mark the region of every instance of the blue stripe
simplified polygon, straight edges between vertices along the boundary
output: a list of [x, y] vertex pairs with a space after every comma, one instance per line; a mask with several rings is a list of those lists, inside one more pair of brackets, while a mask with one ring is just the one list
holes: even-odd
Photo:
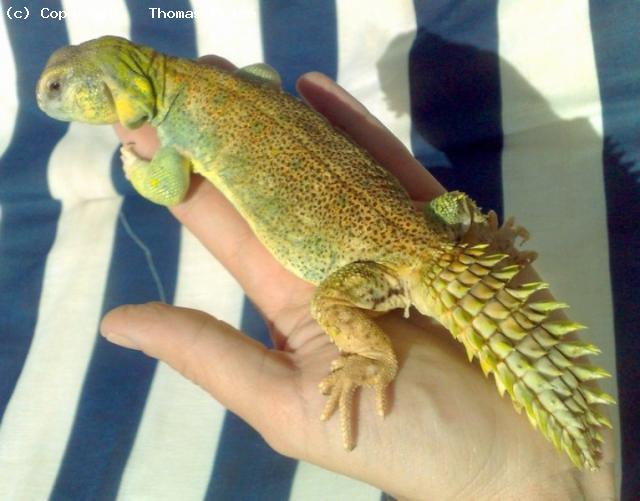
[[[34, 91], [37, 80], [51, 52], [57, 47], [69, 43], [61, 23], [48, 22], [35, 15], [22, 22], [5, 20], [14, 58], [17, 65], [17, 95], [19, 102], [13, 138], [0, 161], [0, 202], [2, 213], [0, 220], [0, 350], [0, 417], [1, 421], [27, 356], [35, 328], [47, 255], [54, 241], [61, 208], [60, 203], [51, 199], [47, 183], [47, 164], [52, 150], [65, 133], [68, 125], [50, 119], [37, 108]], [[48, 5], [53, 9], [61, 9], [60, 3], [51, 1]], [[2, 5], [5, 10], [11, 2], [5, 1]]]
[[337, 30], [336, 9], [334, 1], [322, 0], [260, 0], [260, 8], [264, 56], [266, 62], [278, 70], [283, 80], [283, 87], [287, 92], [295, 93], [295, 83], [298, 77], [307, 71], [319, 71], [335, 79], [337, 74]]
[[[98, 336], [84, 384], [73, 428], [51, 498], [55, 500], [80, 499], [115, 499], [129, 454], [133, 445], [156, 366], [156, 361], [139, 352], [116, 347]], [[121, 211], [121, 221], [116, 230], [114, 247], [103, 307], [103, 314], [121, 304], [160, 300], [164, 294], [168, 302], [172, 302], [175, 290], [180, 242], [180, 226], [165, 208], [152, 204], [133, 194], [125, 198]], [[147, 8], [151, 3], [130, 1], [128, 5], [132, 19], [132, 40], [155, 47], [167, 48], [169, 39], [173, 48], [180, 48], [183, 54], [196, 55], [193, 23], [187, 23], [179, 30], [167, 22], [150, 22]], [[122, 175], [120, 162], [115, 155], [112, 165], [114, 179]], [[137, 238], [147, 247], [158, 275], [151, 269], [147, 255], [136, 241]], [[189, 9], [186, 2], [174, 2], [165, 9]], [[136, 240], [129, 234], [130, 229], [136, 234]]]
[[[282, 456], [271, 449], [258, 433], [233, 413], [227, 412], [225, 418], [211, 478], [205, 500], [250, 500], [254, 499], [278, 501], [288, 499], [297, 464], [295, 460]], [[266, 345], [271, 344], [267, 328], [262, 318], [250, 301], [246, 300], [243, 311], [241, 326], [242, 331]]]
[[[156, 365], [156, 361], [139, 352], [120, 348], [97, 336], [91, 360], [85, 379], [72, 431], [51, 497], [52, 500], [82, 499], [111, 499], [115, 497], [125, 465], [134, 441]], [[156, 263], [160, 280], [167, 294], [167, 300], [172, 302], [175, 286], [179, 245], [179, 228], [170, 214], [164, 209], [135, 196], [124, 201], [122, 210], [139, 238], [147, 245]], [[160, 294], [149, 268], [145, 255], [120, 223], [116, 230], [114, 247], [103, 307], [103, 314], [121, 304], [160, 300]]]
[[613, 293], [620, 418], [621, 422], [622, 470], [623, 474], [622, 499], [637, 499], [640, 489], [640, 414], [637, 407], [640, 402], [640, 338], [639, 334], [640, 310], [637, 291], [640, 280], [640, 260], [637, 255], [640, 244], [640, 135], [640, 122], [638, 118], [638, 104], [640, 100], [640, 46], [637, 42], [640, 35], [640, 10], [637, 3], [618, 1], [603, 2], [592, 0], [590, 4], [591, 23], [602, 106], [604, 133], [603, 167], [608, 219], [610, 266]]
[[[291, 93], [295, 93], [295, 82], [302, 73], [313, 70], [321, 71], [335, 79], [337, 72], [337, 28], [335, 2], [320, 1], [308, 2], [297, 1], [260, 1], [261, 23], [265, 61], [277, 69], [282, 78], [284, 89]], [[227, 412], [206, 499], [251, 499], [280, 500], [288, 498], [297, 462], [275, 453], [257, 433], [235, 415]], [[242, 331], [266, 344], [271, 344], [266, 326], [250, 302], [246, 299], [241, 324]]]
[[498, 53], [497, 4], [496, 0], [480, 0], [472, 2], [452, 2], [448, 0], [414, 0], [418, 30], [410, 53], [409, 66], [412, 121], [412, 147], [417, 158], [449, 189], [458, 189], [468, 193], [485, 209], [494, 209], [502, 216], [502, 192], [501, 159], [503, 141], [501, 119], [501, 95]]

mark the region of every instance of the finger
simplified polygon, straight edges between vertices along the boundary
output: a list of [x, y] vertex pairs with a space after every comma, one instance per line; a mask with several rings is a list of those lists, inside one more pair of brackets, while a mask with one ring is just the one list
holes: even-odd
[[118, 137], [123, 144], [133, 143], [135, 153], [145, 159], [151, 159], [160, 146], [159, 140], [155, 128], [147, 123], [136, 129], [129, 129], [118, 123], [112, 125]]
[[401, 141], [397, 138], [359, 102], [328, 77], [318, 72], [304, 74], [297, 82], [297, 89], [307, 103], [323, 115], [335, 126], [345, 132], [372, 155], [375, 160], [395, 175], [414, 200], [428, 201], [445, 191], [441, 184], [414, 158]]
[[110, 341], [121, 346], [142, 350], [146, 354], [165, 362], [186, 377], [206, 390], [223, 405], [242, 417], [255, 427], [261, 427], [260, 416], [269, 415], [282, 390], [287, 387], [283, 381], [290, 380], [292, 370], [284, 354], [268, 350], [261, 344], [245, 335], [229, 325], [199, 311], [156, 303], [140, 305], [126, 305], [110, 311], [104, 318], [101, 325], [102, 335]]
[[[238, 281], [249, 297], [268, 318], [272, 318], [275, 312], [280, 311], [284, 305], [291, 304], [293, 298], [300, 302], [308, 296], [310, 288], [297, 279], [277, 262], [257, 239], [247, 223], [222, 193], [200, 176], [194, 175], [191, 179], [191, 187], [184, 201], [170, 209], [177, 219], [189, 229], [203, 244], [229, 271]], [[158, 148], [159, 144], [155, 129], [147, 124], [135, 130], [130, 130], [118, 124], [113, 127], [123, 143], [131, 142], [135, 144], [134, 151], [143, 158], [151, 159]]]
[[273, 320], [273, 315], [287, 305], [292, 306], [308, 300], [312, 287], [298, 279], [277, 262], [257, 238], [246, 221], [223, 194], [210, 183], [198, 177], [194, 177], [197, 181], [187, 197], [183, 202], [171, 208], [172, 212], [229, 271], [237, 280], [246, 293], [266, 317]]

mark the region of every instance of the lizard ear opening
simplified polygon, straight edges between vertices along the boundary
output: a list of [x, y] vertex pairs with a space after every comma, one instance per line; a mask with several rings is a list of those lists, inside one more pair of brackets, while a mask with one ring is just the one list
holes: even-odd
[[153, 88], [148, 79], [140, 75], [130, 71], [128, 75], [120, 75], [116, 78], [108, 79], [107, 86], [111, 93], [116, 114], [120, 123], [128, 129], [135, 129], [141, 126], [144, 122], [149, 121], [155, 116], [155, 93]]

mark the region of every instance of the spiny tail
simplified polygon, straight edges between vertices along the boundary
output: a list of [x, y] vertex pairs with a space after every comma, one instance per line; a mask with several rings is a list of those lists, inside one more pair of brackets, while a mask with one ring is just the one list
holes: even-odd
[[578, 468], [597, 469], [602, 437], [597, 428], [603, 426], [611, 427], [609, 420], [595, 409], [593, 405], [615, 403], [609, 395], [584, 383], [610, 375], [603, 369], [578, 363], [575, 358], [598, 353], [599, 349], [588, 343], [566, 339], [566, 335], [585, 327], [577, 323], [552, 318], [551, 312], [568, 307], [560, 302], [536, 302], [531, 295], [549, 286], [541, 282], [514, 285], [514, 279], [525, 265], [516, 263], [506, 254], [490, 252], [487, 244], [474, 245], [458, 244], [424, 268], [422, 279], [427, 291], [424, 307], [427, 313], [441, 322], [465, 347], [470, 360], [477, 356], [485, 376], [492, 372], [500, 394], [509, 393], [517, 412], [524, 408], [529, 419], [559, 450], [564, 450]]

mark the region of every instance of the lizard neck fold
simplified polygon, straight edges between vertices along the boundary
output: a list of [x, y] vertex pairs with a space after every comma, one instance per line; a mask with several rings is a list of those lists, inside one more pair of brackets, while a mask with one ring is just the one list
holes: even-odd
[[169, 56], [153, 51], [149, 55], [147, 66], [144, 71], [148, 78], [154, 92], [154, 114], [148, 120], [150, 124], [156, 127], [163, 122], [171, 108], [178, 94], [178, 90], [173, 88], [168, 84], [167, 73], [167, 61]]
[[147, 116], [147, 120], [152, 126], [156, 127], [164, 121], [181, 89], [175, 85], [171, 85], [171, 79], [168, 74], [171, 65], [170, 61], [172, 58], [147, 47], [142, 47], [138, 46], [136, 52], [132, 54], [132, 58], [138, 70], [147, 80], [151, 88], [150, 103], [151, 109], [151, 113]]

